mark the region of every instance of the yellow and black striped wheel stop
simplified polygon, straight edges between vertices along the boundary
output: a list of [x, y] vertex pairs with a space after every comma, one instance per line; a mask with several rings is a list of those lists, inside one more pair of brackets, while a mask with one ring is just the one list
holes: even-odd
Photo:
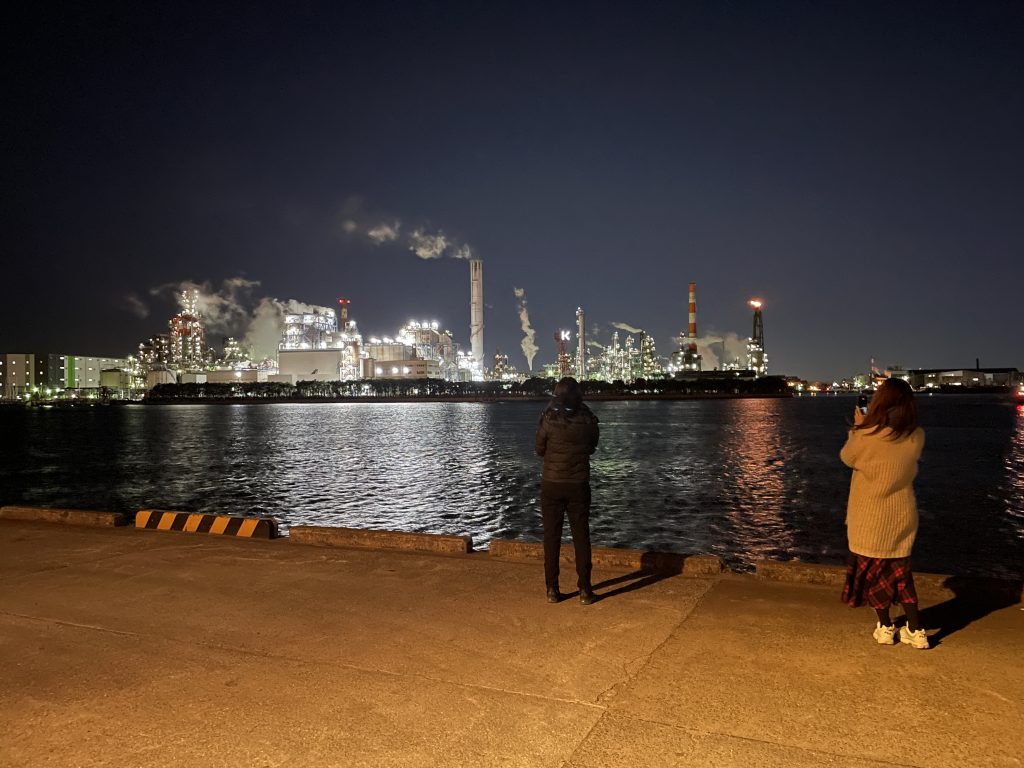
[[276, 519], [156, 510], [141, 510], [135, 515], [135, 528], [212, 534], [251, 538], [276, 538], [278, 534], [278, 525]]

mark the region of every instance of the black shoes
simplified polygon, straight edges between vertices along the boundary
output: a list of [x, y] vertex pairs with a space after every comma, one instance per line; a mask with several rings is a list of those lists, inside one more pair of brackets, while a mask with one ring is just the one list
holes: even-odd
[[[597, 597], [590, 587], [579, 589], [579, 595], [580, 603], [584, 605], [591, 605], [597, 601]], [[547, 590], [547, 601], [550, 603], [557, 603], [561, 601], [562, 597], [557, 587], [549, 587]]]

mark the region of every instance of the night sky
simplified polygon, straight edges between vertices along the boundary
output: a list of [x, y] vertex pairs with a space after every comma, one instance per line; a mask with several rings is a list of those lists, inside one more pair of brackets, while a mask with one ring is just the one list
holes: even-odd
[[[1024, 266], [1024, 2], [719, 2], [637, 2], [29, 3], [7, 19], [3, 120], [3, 299], [0, 303], [0, 351], [123, 356], [166, 327], [175, 307], [170, 286], [191, 280], [248, 311], [263, 297], [332, 306], [344, 295], [364, 336], [393, 334], [409, 319], [438, 320], [469, 348], [469, 267], [453, 255], [467, 246], [484, 261], [486, 357], [499, 349], [525, 369], [515, 288], [523, 289], [539, 352], [533, 367], [555, 359], [554, 332], [574, 325], [577, 305], [586, 310], [589, 330], [607, 344], [616, 323], [646, 329], [666, 357], [687, 321], [687, 282], [697, 282], [701, 333], [750, 335], [749, 298], [762, 298], [770, 372], [830, 379], [866, 370], [869, 362], [918, 367], [1024, 366], [1021, 313]], [[416, 233], [445, 236], [449, 246], [440, 259], [421, 259], [410, 248]], [[216, 331], [245, 333], [238, 314]]]

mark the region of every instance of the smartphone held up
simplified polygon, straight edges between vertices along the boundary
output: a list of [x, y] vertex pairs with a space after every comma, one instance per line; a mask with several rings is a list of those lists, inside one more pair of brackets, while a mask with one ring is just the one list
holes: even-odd
[[857, 403], [857, 408], [862, 414], [866, 414], [868, 409], [869, 397], [867, 394], [863, 393], [859, 395]]

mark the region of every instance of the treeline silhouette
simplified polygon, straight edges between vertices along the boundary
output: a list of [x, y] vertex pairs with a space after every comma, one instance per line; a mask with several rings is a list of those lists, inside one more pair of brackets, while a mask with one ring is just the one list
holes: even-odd
[[[349, 381], [301, 381], [295, 384], [278, 382], [192, 383], [156, 385], [144, 398], [150, 402], [209, 400], [271, 400], [276, 401], [305, 400], [440, 399], [497, 399], [550, 397], [556, 379], [531, 378], [520, 382], [454, 382], [437, 379], [380, 379]], [[782, 396], [790, 394], [784, 378], [775, 376], [752, 378], [702, 376], [692, 380], [670, 379], [637, 380], [628, 384], [621, 381], [583, 381], [582, 386], [585, 397], [650, 399], [704, 396]]]

